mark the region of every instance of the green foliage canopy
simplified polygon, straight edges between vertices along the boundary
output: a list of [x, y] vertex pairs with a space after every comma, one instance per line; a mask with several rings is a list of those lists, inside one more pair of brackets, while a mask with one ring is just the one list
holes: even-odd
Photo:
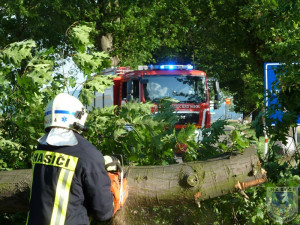
[[[36, 140], [44, 133], [43, 128], [43, 119], [44, 109], [47, 103], [57, 94], [66, 90], [70, 85], [69, 81], [75, 80], [60, 73], [54, 72], [59, 64], [59, 55], [55, 53], [52, 48], [48, 49], [39, 50], [35, 41], [31, 40], [20, 41], [9, 45], [0, 51], [0, 112], [1, 116], [0, 125], [0, 131], [1, 135], [0, 142], [0, 153], [1, 157], [0, 168], [26, 168], [31, 165], [29, 160], [31, 152], [36, 148]], [[92, 29], [88, 29], [88, 25], [92, 27], [89, 23], [74, 27], [77, 29], [70, 29], [70, 34], [75, 41], [78, 36], [82, 42], [74, 42], [73, 51], [75, 60], [87, 79], [83, 86], [80, 96], [83, 100], [83, 104], [89, 104], [93, 96], [94, 91], [100, 92], [112, 84], [111, 77], [96, 77], [94, 80], [90, 73], [95, 73], [109, 65], [109, 61], [108, 56], [104, 53], [93, 51], [93, 45], [89, 38], [88, 38]]]
[[236, 110], [247, 115], [253, 112], [257, 114], [263, 106], [263, 62], [277, 62], [286, 63], [299, 61], [299, 8], [299, 1], [289, 0], [280, 1], [274, 0], [262, 1], [258, 0], [244, 1], [207, 0], [195, 1], [190, 0], [134, 1], [127, 0], [123, 1], [89, 1], [83, 0], [75, 1], [64, 1], [60, 0], [52, 1], [8, 1], [0, 3], [0, 14], [3, 19], [0, 23], [0, 44], [2, 48], [13, 41], [22, 41], [27, 38], [37, 40], [38, 46], [43, 47], [53, 46], [60, 49], [67, 49], [65, 30], [75, 21], [95, 22], [97, 31], [95, 35], [97, 39], [95, 46], [98, 50], [103, 50], [102, 38], [111, 36], [112, 46], [108, 49], [110, 57], [115, 57], [120, 61], [119, 65], [135, 67], [140, 64], [159, 63], [193, 63], [199, 69], [206, 71], [209, 76], [218, 78], [223, 89], [229, 91], [233, 97]]

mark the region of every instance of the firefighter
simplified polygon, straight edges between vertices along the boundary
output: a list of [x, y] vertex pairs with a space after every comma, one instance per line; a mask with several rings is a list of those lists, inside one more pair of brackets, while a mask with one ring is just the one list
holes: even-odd
[[113, 198], [113, 193], [111, 191], [111, 182], [106, 170], [103, 155], [90, 143], [79, 134], [85, 129], [84, 123], [87, 117], [87, 112], [83, 105], [77, 98], [65, 93], [61, 93], [48, 103], [44, 116], [44, 125], [46, 134], [39, 139], [37, 149], [33, 154], [32, 160], [33, 168], [33, 179], [30, 197], [30, 208], [27, 220], [27, 225], [82, 225], [89, 224], [91, 218], [101, 221], [109, 220], [118, 206], [114, 207]]

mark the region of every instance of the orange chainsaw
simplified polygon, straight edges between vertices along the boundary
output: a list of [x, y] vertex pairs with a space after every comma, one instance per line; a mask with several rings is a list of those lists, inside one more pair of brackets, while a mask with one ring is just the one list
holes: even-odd
[[123, 206], [128, 196], [128, 192], [127, 181], [128, 169], [124, 174], [123, 157], [120, 155], [108, 155], [104, 156], [105, 166], [111, 181], [111, 191], [113, 195], [114, 207], [114, 214]]

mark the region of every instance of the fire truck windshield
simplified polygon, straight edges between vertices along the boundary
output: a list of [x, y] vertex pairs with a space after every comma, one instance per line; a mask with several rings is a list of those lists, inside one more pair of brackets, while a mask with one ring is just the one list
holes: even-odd
[[177, 75], [153, 75], [155, 76], [144, 75], [142, 78], [148, 82], [144, 82], [144, 96], [146, 101], [158, 102], [158, 100], [165, 97], [169, 97], [176, 100], [180, 103], [198, 103], [205, 102], [207, 98], [206, 81], [204, 76], [183, 76], [179, 74]]

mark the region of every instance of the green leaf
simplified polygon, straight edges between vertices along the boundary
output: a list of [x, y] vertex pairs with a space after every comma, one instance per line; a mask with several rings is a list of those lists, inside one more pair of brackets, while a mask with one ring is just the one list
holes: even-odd
[[114, 84], [113, 81], [113, 77], [115, 76], [108, 76], [98, 75], [100, 76], [95, 76], [91, 79], [87, 81], [84, 87], [84, 88], [88, 88], [93, 91], [95, 92], [99, 92], [104, 93], [105, 90], [110, 87]]
[[49, 64], [34, 64], [36, 65], [31, 64], [27, 65], [32, 68], [30, 70], [27, 74], [28, 77], [32, 78], [33, 82], [34, 82], [40, 85], [47, 84], [54, 79], [51, 76], [53, 72], [52, 67], [52, 65], [48, 63]]
[[138, 161], [139, 157], [139, 156], [134, 154], [134, 155], [129, 156], [128, 158], [129, 160], [134, 162]]
[[256, 221], [257, 216], [255, 215], [256, 216], [252, 216], [251, 219], [251, 220], [254, 224]]
[[126, 133], [127, 135], [127, 131], [122, 128], [118, 128], [120, 129], [116, 129], [114, 132], [114, 139], [117, 140], [118, 140], [118, 138], [125, 135]]
[[91, 105], [92, 101], [95, 97], [92, 91], [90, 91], [87, 89], [84, 88], [80, 91], [79, 96], [79, 100], [85, 105]]
[[78, 51], [83, 53], [84, 52], [89, 48], [93, 47], [93, 40], [91, 37], [91, 33], [94, 32], [95, 23], [86, 23], [84, 24], [80, 24], [73, 27], [71, 29], [69, 33], [69, 37], [72, 42], [74, 46]]
[[1, 53], [1, 57], [5, 63], [14, 65], [15, 66], [20, 66], [22, 60], [28, 59], [27, 60], [32, 58], [32, 48], [36, 47], [36, 43], [32, 40], [24, 40], [26, 41], [17, 42], [10, 44], [8, 48], [7, 48]]
[[259, 208], [258, 207], [256, 216], [261, 219], [264, 219], [264, 212]]
[[9, 83], [9, 82], [6, 78], [5, 80], [4, 73], [0, 71], [0, 91], [2, 89], [3, 91], [3, 89], [8, 87]]
[[237, 140], [239, 136], [239, 134], [237, 130], [232, 130], [230, 136], [230, 137], [233, 142]]
[[89, 77], [93, 73], [100, 73], [106, 66], [106, 69], [109, 65], [109, 58], [107, 54], [103, 52], [88, 53], [84, 53], [80, 52], [73, 56], [73, 60], [76, 64], [80, 70], [82, 70], [85, 75]]

